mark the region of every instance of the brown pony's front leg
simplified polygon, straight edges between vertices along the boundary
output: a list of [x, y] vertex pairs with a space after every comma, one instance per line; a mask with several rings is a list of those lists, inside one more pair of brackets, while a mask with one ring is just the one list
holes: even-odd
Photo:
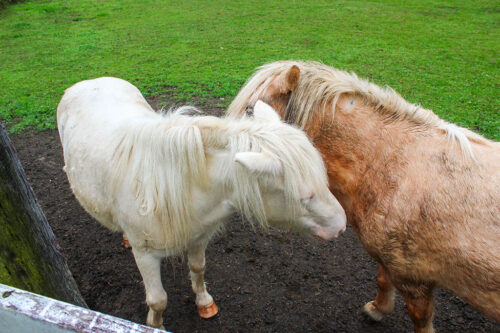
[[377, 284], [378, 288], [377, 295], [375, 300], [368, 303], [363, 307], [362, 311], [366, 314], [371, 318], [377, 321], [382, 320], [385, 315], [389, 314], [393, 311], [394, 307], [395, 293], [395, 288], [390, 279], [390, 277], [386, 269], [380, 264], [377, 279]]
[[405, 300], [408, 312], [413, 322], [415, 333], [433, 333], [434, 329], [432, 323], [434, 315], [434, 309], [432, 291], [433, 287], [421, 285], [415, 288], [405, 288], [405, 290], [400, 290]]

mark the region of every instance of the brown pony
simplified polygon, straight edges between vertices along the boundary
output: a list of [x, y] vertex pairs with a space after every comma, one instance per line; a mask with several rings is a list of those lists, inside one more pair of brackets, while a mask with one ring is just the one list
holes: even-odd
[[270, 105], [287, 121], [303, 128], [323, 156], [328, 170], [330, 189], [342, 204], [352, 226], [366, 250], [379, 264], [377, 298], [363, 307], [363, 312], [378, 321], [394, 309], [395, 288], [404, 298], [416, 332], [433, 332], [433, 287], [440, 287], [451, 290], [486, 315], [500, 322], [500, 145], [468, 130], [446, 122], [429, 110], [408, 102], [390, 88], [381, 88], [351, 74], [315, 62], [279, 61], [262, 66], [247, 82], [228, 109], [229, 116], [240, 117], [246, 106], [252, 106], [259, 98]]

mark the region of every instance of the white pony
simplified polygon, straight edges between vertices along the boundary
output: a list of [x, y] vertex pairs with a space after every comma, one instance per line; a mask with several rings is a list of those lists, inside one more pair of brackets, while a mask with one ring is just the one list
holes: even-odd
[[115, 78], [101, 78], [79, 82], [66, 91], [57, 109], [57, 122], [64, 153], [65, 169], [74, 194], [87, 212], [108, 228], [122, 232], [128, 238], [146, 289], [146, 302], [150, 308], [146, 324], [155, 327], [162, 327], [162, 314], [167, 304], [167, 297], [160, 278], [160, 262], [165, 257], [187, 251], [191, 279], [199, 314], [205, 318], [213, 317], [218, 310], [204, 283], [205, 251], [208, 242], [234, 212], [240, 212], [250, 221], [265, 227], [272, 225], [309, 233], [324, 239], [336, 237], [346, 228], [345, 212], [329, 190], [325, 168], [321, 157], [302, 131], [281, 122], [272, 108], [260, 101], [254, 108], [254, 119], [231, 120], [222, 118], [182, 115], [185, 108], [165, 114], [155, 113], [136, 87], [126, 81]]

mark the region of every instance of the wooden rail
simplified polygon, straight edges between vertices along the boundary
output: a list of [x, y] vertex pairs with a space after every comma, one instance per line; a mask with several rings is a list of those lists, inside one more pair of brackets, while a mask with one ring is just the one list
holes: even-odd
[[0, 285], [0, 332], [33, 333], [58, 333], [77, 332], [108, 333], [112, 332], [135, 333], [157, 333], [165, 331], [145, 326], [115, 317], [70, 304], [1, 284]]

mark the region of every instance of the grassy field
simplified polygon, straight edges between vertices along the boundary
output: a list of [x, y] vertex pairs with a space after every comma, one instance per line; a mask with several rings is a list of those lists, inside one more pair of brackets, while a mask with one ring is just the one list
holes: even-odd
[[227, 105], [256, 66], [279, 59], [300, 59], [315, 60], [356, 73], [379, 84], [392, 86], [408, 100], [432, 109], [444, 118], [477, 131], [495, 140], [500, 140], [499, 66], [500, 24], [500, 3], [496, 1], [320, 1], [190, 1], [138, 0], [109, 1], [87, 0], [56, 0], [52, 1], [28, 1], [0, 10], [0, 119], [16, 131], [27, 127], [50, 128], [55, 127], [55, 108], [65, 89], [80, 80], [108, 75], [120, 77], [133, 83], [149, 96], [170, 93], [175, 100], [191, 101], [193, 97], [219, 97], [221, 106]]

